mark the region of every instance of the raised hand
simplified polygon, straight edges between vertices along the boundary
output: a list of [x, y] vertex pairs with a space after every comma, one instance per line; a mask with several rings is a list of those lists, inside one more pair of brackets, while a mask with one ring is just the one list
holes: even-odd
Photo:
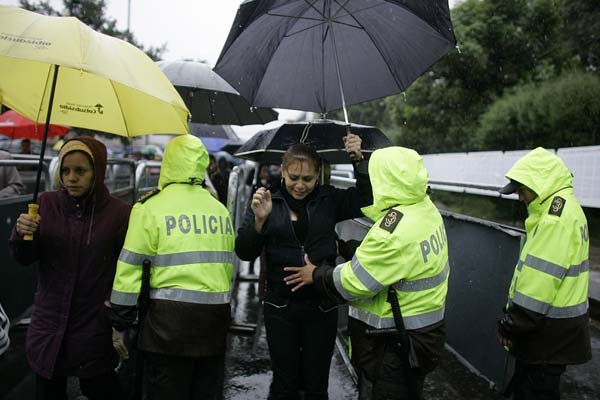
[[347, 134], [349, 135], [343, 137], [343, 141], [345, 145], [345, 149], [348, 154], [353, 161], [357, 161], [362, 159], [363, 157], [361, 152], [361, 148], [362, 140], [359, 136], [351, 133]]
[[255, 217], [255, 226], [256, 230], [260, 233], [264, 224], [266, 221], [272, 210], [272, 204], [271, 195], [270, 191], [261, 186], [253, 195], [251, 203], [251, 207], [254, 213]]

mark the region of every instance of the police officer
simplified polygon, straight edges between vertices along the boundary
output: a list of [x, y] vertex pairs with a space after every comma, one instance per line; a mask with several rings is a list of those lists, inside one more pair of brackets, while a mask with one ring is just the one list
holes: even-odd
[[498, 337], [501, 344], [507, 347], [517, 360], [512, 386], [515, 400], [528, 399], [560, 399], [559, 382], [566, 365], [583, 363], [591, 359], [591, 348], [588, 323], [589, 241], [587, 220], [574, 194], [572, 183], [573, 177], [561, 159], [542, 148], [536, 148], [515, 163], [505, 176], [511, 181], [499, 191], [504, 194], [518, 192], [519, 200], [527, 205], [529, 215], [525, 222], [526, 239], [519, 256], [509, 291], [506, 313], [500, 320], [498, 326]]
[[201, 186], [209, 160], [206, 148], [198, 138], [190, 135], [183, 135], [170, 140], [165, 151], [157, 190], [142, 198], [133, 208], [123, 250], [120, 255], [110, 301], [113, 326], [121, 332], [134, 322], [136, 304], [140, 293], [143, 261], [147, 259], [152, 262], [149, 297], [150, 303], [147, 315], [141, 323], [141, 337], [138, 347], [144, 351], [144, 398], [159, 399], [218, 399], [220, 395], [224, 365], [225, 341], [230, 319], [230, 294], [233, 272], [234, 233], [228, 210]]
[[[374, 223], [351, 260], [334, 268], [318, 269], [306, 258], [307, 265], [303, 267], [289, 267], [285, 270], [296, 272], [284, 280], [296, 290], [307, 284], [314, 283], [321, 295], [337, 303], [350, 302], [349, 325], [352, 347], [352, 361], [359, 374], [360, 399], [421, 399], [424, 376], [437, 365], [445, 340], [444, 311], [449, 270], [446, 233], [441, 215], [426, 193], [428, 176], [422, 157], [409, 148], [391, 147], [377, 150], [372, 154], [369, 165], [369, 174], [373, 189], [374, 205], [362, 209], [364, 214], [372, 219]], [[395, 321], [391, 306], [395, 303], [399, 305], [401, 317], [400, 327]], [[379, 336], [383, 329], [396, 334]], [[406, 341], [399, 340], [403, 335], [408, 337]]]

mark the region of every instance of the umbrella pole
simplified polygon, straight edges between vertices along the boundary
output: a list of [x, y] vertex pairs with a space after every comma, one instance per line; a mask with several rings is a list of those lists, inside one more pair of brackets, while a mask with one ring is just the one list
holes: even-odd
[[[59, 67], [58, 65], [54, 65], [53, 81], [52, 82], [48, 108], [42, 142], [39, 162], [37, 170], [36, 180], [34, 190], [33, 201], [28, 206], [28, 214], [37, 216], [38, 212], [38, 206], [37, 201], [41, 176], [44, 160], [45, 150], [50, 122], [57, 78]], [[33, 240], [33, 235], [25, 235], [23, 240]]]
[[338, 57], [335, 39], [334, 34], [334, 30], [330, 21], [329, 23], [329, 27], [331, 35], [333, 45], [334, 57], [339, 88], [341, 96], [343, 112], [345, 121], [347, 128], [348, 134], [350, 128], [348, 119], [348, 115], [345, 100], [342, 84]]

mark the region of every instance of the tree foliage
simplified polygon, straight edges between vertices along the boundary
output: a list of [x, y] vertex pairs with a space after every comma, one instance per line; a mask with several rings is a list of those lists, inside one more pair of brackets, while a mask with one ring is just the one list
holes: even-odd
[[[512, 137], [513, 133], [539, 137], [535, 143], [549, 147], [597, 143], [600, 128], [597, 116], [600, 112], [597, 102], [589, 101], [586, 109], [578, 102], [567, 104], [568, 99], [581, 99], [580, 83], [593, 79], [589, 75], [577, 77], [577, 71], [587, 71], [597, 76], [600, 57], [600, 3], [596, 0], [465, 0], [452, 10], [452, 18], [459, 49], [452, 51], [410, 86], [403, 95], [394, 96], [350, 107], [350, 114], [353, 122], [367, 123], [379, 126], [400, 145], [411, 147], [423, 153], [482, 150], [499, 150], [525, 146], [531, 142]], [[536, 112], [551, 107], [556, 118], [564, 120], [569, 113], [582, 119], [579, 124], [547, 121], [544, 126], [541, 119], [521, 117], [518, 131], [511, 124], [500, 134], [500, 111], [526, 98], [529, 107]], [[550, 99], [529, 92], [537, 92], [541, 87], [550, 95], [561, 91], [563, 101], [549, 104]], [[537, 120], [538, 125], [524, 126]]]
[[153, 60], [159, 60], [166, 49], [166, 44], [156, 47], [145, 47], [135, 39], [134, 35], [129, 30], [119, 30], [115, 19], [106, 16], [106, 0], [63, 0], [63, 10], [58, 10], [54, 9], [47, 0], [34, 1], [24, 0], [20, 0], [20, 7], [46, 15], [51, 15], [60, 16], [65, 15], [77, 17], [81, 21], [96, 31], [124, 40], [141, 49]]
[[517, 87], [512, 93], [507, 94], [494, 103], [482, 116], [477, 136], [482, 139], [482, 147], [487, 148], [520, 149], [541, 146], [556, 148], [563, 146], [576, 146], [597, 143], [600, 135], [598, 128], [600, 124], [600, 77], [587, 73], [577, 72], [563, 75], [556, 79], [545, 81], [539, 84], [533, 83]]

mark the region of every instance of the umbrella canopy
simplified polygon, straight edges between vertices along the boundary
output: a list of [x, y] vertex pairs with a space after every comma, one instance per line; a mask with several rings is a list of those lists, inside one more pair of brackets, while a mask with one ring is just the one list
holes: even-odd
[[177, 134], [188, 132], [187, 123], [188, 111], [180, 96], [169, 81], [149, 57], [139, 49], [124, 41], [96, 32], [75, 18], [45, 16], [15, 7], [0, 6], [0, 72], [0, 95], [4, 104], [30, 119], [43, 123], [50, 114], [50, 123], [97, 130], [124, 136], [135, 136], [154, 133]]
[[230, 154], [235, 154], [244, 143], [240, 140], [236, 141], [230, 141], [225, 144], [220, 150], [226, 152]]
[[239, 140], [239, 137], [231, 127], [227, 125], [214, 125], [194, 123], [190, 123], [189, 126], [191, 133], [196, 136], [201, 138], [206, 138], [210, 137], [215, 138], [220, 138], [230, 140]]
[[218, 73], [255, 106], [284, 108], [319, 112], [323, 113], [354, 104], [404, 91], [410, 84], [455, 45], [447, 0], [416, 1], [412, 0], [356, 0], [343, 2], [328, 0], [299, 1], [289, 0], [250, 0], [242, 3], [215, 68]]
[[212, 70], [208, 65], [199, 62], [183, 61], [161, 61], [156, 63], [164, 72], [180, 94], [191, 112], [191, 122], [218, 125], [226, 124], [233, 125], [264, 124], [278, 119], [278, 114], [270, 108], [254, 108], [229, 84]]
[[233, 129], [228, 125], [212, 125], [206, 124], [190, 123], [190, 132], [201, 139], [209, 152], [212, 153], [219, 151], [231, 141], [239, 141], [240, 139]]
[[[321, 157], [332, 164], [349, 164], [351, 160], [346, 152], [342, 138], [347, 134], [347, 126], [344, 122], [331, 120], [316, 120], [312, 121], [283, 124], [276, 128], [258, 132], [239, 148], [234, 156], [268, 164], [281, 164], [282, 156], [289, 146], [298, 143], [303, 143], [313, 146]], [[350, 128], [351, 132], [360, 136], [362, 140], [362, 153], [370, 153], [379, 148], [391, 146], [391, 142], [383, 132], [376, 127], [352, 124]]]
[[[35, 123], [35, 122], [19, 114], [13, 110], [10, 110], [0, 115], [0, 134], [13, 138], [23, 138], [41, 140], [44, 132], [44, 125]], [[69, 128], [64, 126], [56, 125], [50, 125], [47, 134], [48, 137], [63, 136], [68, 132]]]
[[[175, 134], [188, 133], [187, 119], [189, 112], [178, 93], [163, 73], [147, 55], [127, 42], [96, 32], [75, 18], [45, 16], [15, 7], [0, 6], [0, 96], [5, 105], [36, 122], [45, 122], [46, 127], [51, 123], [97, 130], [124, 136], [133, 136], [156, 133]], [[37, 199], [38, 190], [46, 139], [44, 135], [34, 196], [34, 204]]]

